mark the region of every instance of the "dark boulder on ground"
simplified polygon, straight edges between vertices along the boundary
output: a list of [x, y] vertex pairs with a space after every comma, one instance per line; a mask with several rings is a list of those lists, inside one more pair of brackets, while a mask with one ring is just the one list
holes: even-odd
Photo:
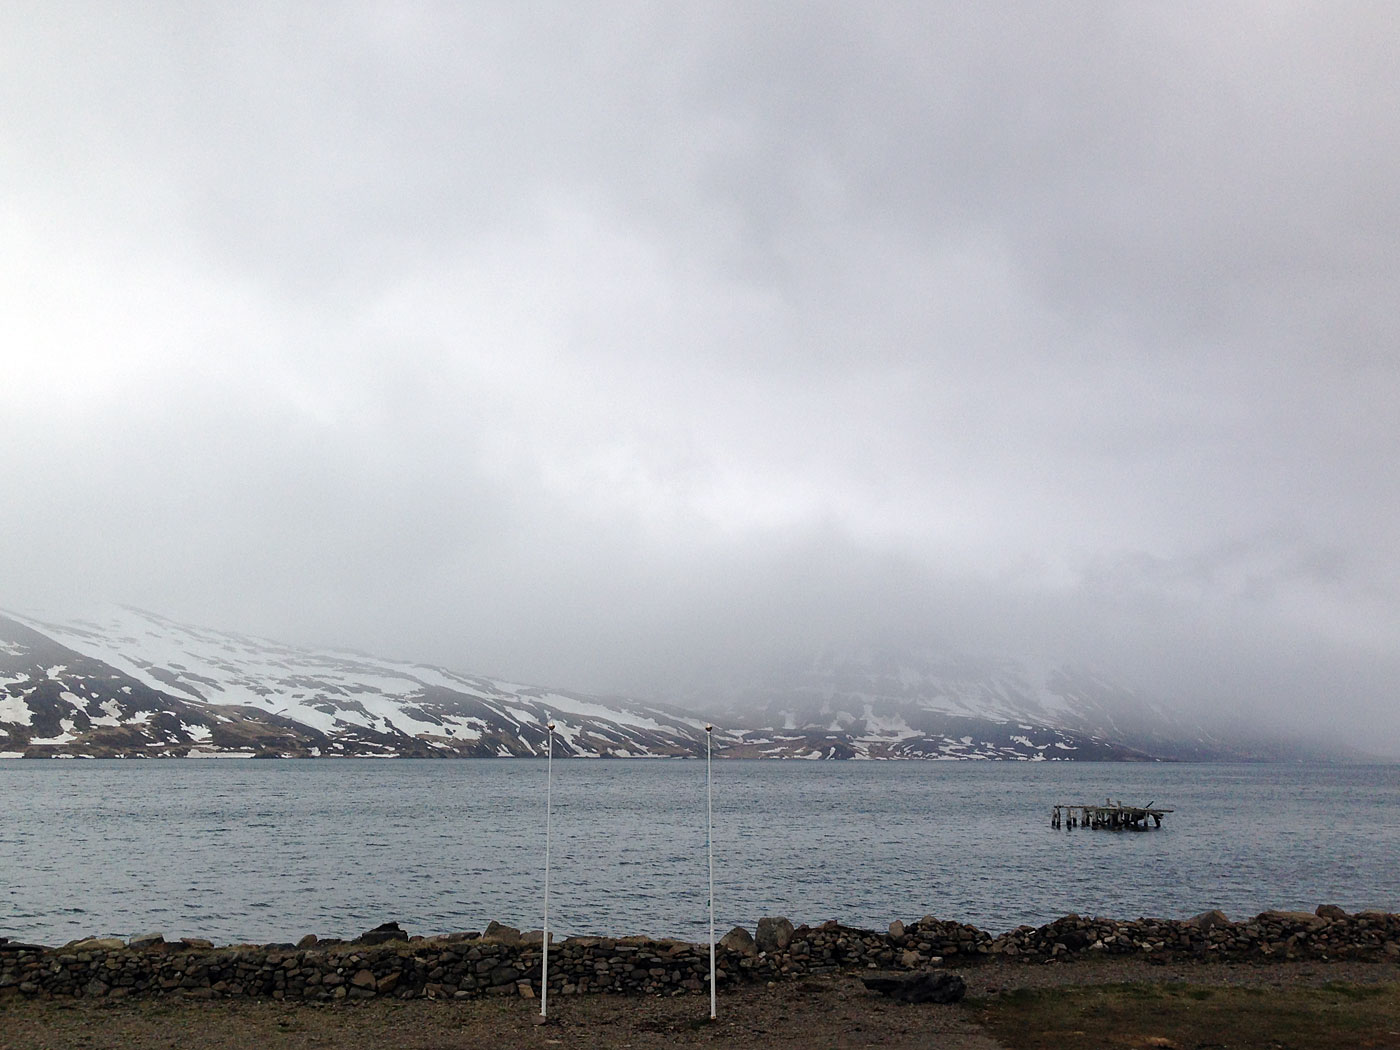
[[869, 976], [861, 978], [866, 988], [901, 1002], [914, 1003], [935, 1003], [946, 1004], [961, 1002], [966, 993], [966, 983], [960, 976], [942, 971], [923, 971], [915, 973], [893, 976]]

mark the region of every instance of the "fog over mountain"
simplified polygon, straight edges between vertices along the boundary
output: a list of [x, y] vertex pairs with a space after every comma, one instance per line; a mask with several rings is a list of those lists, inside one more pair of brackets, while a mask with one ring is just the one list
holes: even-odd
[[1400, 756], [1400, 316], [1400, 85], [1392, 71], [1400, 12], [1386, 3], [1043, 4], [999, 11], [955, 3], [677, 4], [353, 4], [325, 10], [258, 4], [8, 5], [0, 12], [0, 393], [0, 608], [72, 617], [111, 600], [223, 630], [660, 702], [763, 679], [828, 652], [948, 650], [1093, 665], [1193, 718], [1329, 734], [1374, 752]]
[[619, 696], [598, 696], [495, 680], [457, 670], [334, 650], [318, 650], [182, 624], [148, 611], [114, 606], [72, 623], [53, 623], [0, 611], [0, 758], [285, 758], [330, 757], [488, 758], [513, 757], [648, 758], [718, 757], [826, 760], [1197, 761], [1352, 758], [1354, 754], [1319, 741], [1216, 734], [1089, 668], [1001, 659], [989, 660], [946, 651], [826, 652], [816, 659], [698, 690], [681, 710]]

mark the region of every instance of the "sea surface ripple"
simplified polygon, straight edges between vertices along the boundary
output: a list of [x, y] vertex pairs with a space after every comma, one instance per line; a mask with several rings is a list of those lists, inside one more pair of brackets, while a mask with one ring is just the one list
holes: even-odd
[[[1188, 764], [844, 763], [717, 761], [713, 765], [716, 919], [720, 931], [773, 914], [812, 924], [831, 918], [871, 929], [930, 913], [997, 932], [1073, 912], [1122, 918], [1187, 916], [1215, 907], [1238, 919], [1273, 907], [1400, 910], [1400, 767]], [[222, 943], [294, 941], [306, 933], [347, 938], [390, 919], [419, 934], [482, 929], [492, 918], [524, 929], [541, 926], [546, 765], [534, 760], [402, 761], [11, 761], [0, 765], [0, 936], [58, 944], [86, 935], [205, 936]], [[704, 939], [707, 929], [705, 763], [694, 761], [571, 760], [554, 762], [550, 926], [559, 933], [638, 934]], [[1050, 805], [1106, 799], [1174, 808], [1160, 832], [1052, 831]]]

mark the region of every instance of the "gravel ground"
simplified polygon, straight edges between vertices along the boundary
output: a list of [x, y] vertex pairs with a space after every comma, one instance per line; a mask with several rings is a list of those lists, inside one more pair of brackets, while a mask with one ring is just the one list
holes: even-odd
[[1267, 963], [1237, 962], [1153, 961], [1139, 956], [1084, 958], [1068, 964], [1036, 964], [998, 963], [958, 970], [967, 982], [969, 997], [983, 997], [1000, 991], [1111, 983], [1182, 983], [1221, 986], [1275, 987], [1319, 986], [1334, 982], [1357, 984], [1400, 983], [1400, 965], [1393, 963], [1343, 961], [1327, 962], [1304, 961]]
[[[441, 1002], [419, 1000], [354, 1002], [330, 1006], [269, 1002], [162, 999], [133, 1002], [0, 1000], [0, 1049], [83, 1048], [254, 1050], [345, 1048], [352, 1050], [427, 1050], [503, 1048], [634, 1050], [687, 1047], [831, 1048], [883, 1047], [898, 1050], [936, 1047], [945, 1050], [995, 1050], [1000, 1045], [976, 1028], [964, 1006], [913, 1006], [894, 1003], [866, 991], [856, 976], [808, 978], [770, 988], [743, 988], [720, 995], [718, 1021], [709, 1022], [707, 996], [664, 998], [598, 996], [554, 997], [548, 1024], [538, 1024], [538, 1002], [513, 998]], [[1050, 965], [995, 963], [960, 970], [973, 997], [992, 998], [1011, 989], [1135, 982], [1282, 987], [1340, 982], [1367, 984], [1400, 982], [1400, 966], [1391, 963], [1155, 964], [1139, 958], [1109, 959]]]

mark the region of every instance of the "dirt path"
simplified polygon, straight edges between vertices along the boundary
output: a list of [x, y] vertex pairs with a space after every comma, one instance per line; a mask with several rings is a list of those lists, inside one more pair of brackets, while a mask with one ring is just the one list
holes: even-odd
[[239, 1001], [55, 1002], [10, 1002], [0, 1006], [0, 1047], [8, 1050], [128, 1048], [132, 1050], [203, 1048], [210, 1050], [318, 1050], [334, 1047], [355, 1050], [493, 1050], [511, 1047], [569, 1050], [670, 1050], [687, 1047], [835, 1048], [883, 1047], [899, 1050], [936, 1046], [957, 1050], [994, 1050], [998, 1045], [969, 1024], [959, 1006], [905, 1006], [868, 993], [856, 978], [815, 978], [773, 989], [746, 989], [721, 996], [718, 1021], [708, 1021], [708, 997], [694, 995], [670, 998], [587, 996], [551, 1000], [549, 1023], [538, 1025], [538, 1002], [509, 998], [458, 1002], [398, 1001], [355, 1002], [330, 1006]]
[[[132, 1050], [327, 1050], [484, 1050], [511, 1047], [545, 1050], [671, 1050], [689, 1047], [744, 1047], [849, 1050], [855, 1048], [996, 1050], [999, 1045], [972, 1024], [964, 1006], [912, 1006], [893, 1003], [866, 991], [856, 976], [811, 978], [775, 987], [728, 991], [719, 998], [719, 1020], [709, 1022], [707, 996], [664, 998], [592, 996], [553, 998], [549, 1024], [538, 1025], [538, 1002], [516, 998], [437, 1002], [419, 1000], [357, 1002], [328, 1006], [272, 1002], [157, 1000], [134, 1002], [6, 1000], [0, 1003], [0, 1048], [7, 1050], [128, 1048]], [[1139, 958], [1059, 965], [994, 964], [962, 971], [971, 996], [992, 1000], [1010, 989], [1125, 982], [1173, 982], [1281, 987], [1337, 981], [1364, 984], [1400, 982], [1400, 967], [1393, 964], [1153, 965]]]

